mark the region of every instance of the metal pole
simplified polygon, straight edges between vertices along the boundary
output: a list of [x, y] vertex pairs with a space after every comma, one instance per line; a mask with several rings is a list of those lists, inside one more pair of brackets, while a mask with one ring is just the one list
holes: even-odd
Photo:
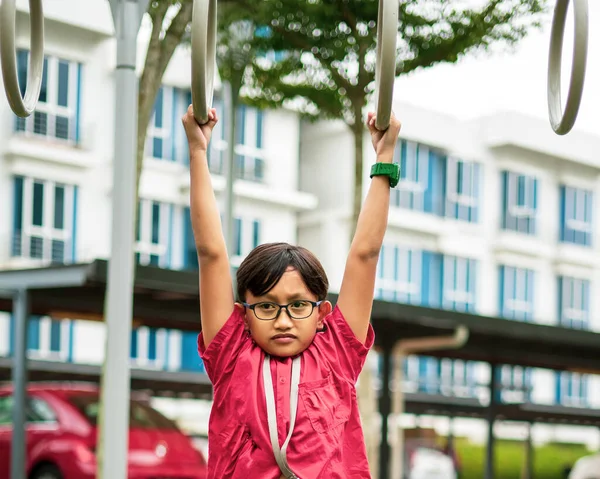
[[495, 472], [494, 468], [495, 456], [495, 442], [494, 429], [497, 405], [499, 401], [501, 392], [498, 386], [498, 372], [499, 370], [496, 364], [490, 364], [490, 369], [491, 375], [489, 387], [490, 396], [490, 400], [487, 413], [488, 425], [487, 435], [486, 454], [485, 479], [494, 479]]
[[[228, 139], [225, 157], [225, 169], [226, 185], [224, 203], [223, 228], [227, 249], [230, 259], [234, 254], [234, 201], [235, 201], [233, 189], [235, 178], [235, 136], [237, 95], [231, 82], [225, 82], [223, 90], [224, 94], [223, 102], [224, 106], [224, 112], [227, 112], [228, 118], [226, 133]], [[230, 262], [230, 269], [235, 292], [235, 285], [236, 279], [234, 269]]]
[[390, 384], [392, 360], [392, 355], [393, 345], [389, 344], [385, 344], [383, 349], [382, 366], [382, 374], [381, 395], [379, 401], [379, 406], [381, 418], [381, 436], [379, 458], [379, 479], [388, 479], [390, 471], [390, 447], [388, 439], [388, 424], [391, 411], [391, 405]]
[[133, 252], [134, 236], [137, 132], [138, 84], [136, 69], [137, 38], [141, 20], [147, 4], [146, 0], [112, 0], [110, 3], [114, 20], [117, 45], [117, 57], [115, 77], [115, 131], [113, 169], [111, 253], [109, 263], [105, 316], [107, 324], [107, 338], [101, 401], [102, 405], [100, 427], [99, 438], [101, 454], [99, 477], [103, 479], [127, 479], [130, 386], [130, 340], [132, 319], [134, 270]]
[[15, 331], [15, 344], [12, 370], [13, 394], [13, 425], [11, 447], [11, 479], [21, 479], [25, 478], [26, 462], [26, 427], [25, 409], [27, 378], [27, 336], [29, 313], [29, 291], [23, 288], [15, 293], [13, 300], [13, 315]]
[[401, 479], [405, 477], [404, 468], [405, 470], [405, 451], [404, 430], [401, 422], [405, 412], [405, 399], [403, 387], [404, 385], [404, 363], [407, 356], [401, 350], [394, 355], [394, 363], [395, 367], [394, 376], [395, 388], [393, 402], [394, 400], [394, 406], [393, 410], [395, 421], [394, 423], [395, 441], [392, 454], [391, 467], [391, 476], [385, 476], [389, 477]]

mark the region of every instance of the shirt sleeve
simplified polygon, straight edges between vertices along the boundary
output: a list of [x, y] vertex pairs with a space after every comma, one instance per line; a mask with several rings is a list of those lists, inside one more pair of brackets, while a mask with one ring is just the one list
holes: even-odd
[[336, 372], [349, 381], [356, 382], [365, 362], [368, 352], [373, 346], [375, 337], [373, 327], [369, 324], [366, 340], [363, 344], [354, 334], [340, 310], [336, 305], [333, 310], [325, 319], [326, 331], [317, 334], [315, 340], [321, 352], [332, 365], [335, 365]]
[[249, 339], [247, 335], [244, 333], [243, 312], [236, 307], [226, 322], [211, 342], [207, 348], [205, 348], [202, 331], [198, 336], [197, 342], [199, 355], [203, 361], [207, 374], [214, 387], [217, 387], [221, 381], [231, 375], [234, 369], [236, 360], [240, 352]]

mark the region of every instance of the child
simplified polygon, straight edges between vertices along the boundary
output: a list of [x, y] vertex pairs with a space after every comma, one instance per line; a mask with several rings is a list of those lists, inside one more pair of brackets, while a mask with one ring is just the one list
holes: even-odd
[[[370, 322], [377, 263], [387, 224], [391, 176], [397, 181], [397, 166], [377, 165], [396, 172], [387, 178], [375, 170], [350, 249], [336, 307], [326, 300], [328, 281], [322, 266], [315, 256], [304, 248], [282, 243], [265, 244], [253, 249], [237, 270], [237, 300], [234, 304], [229, 261], [207, 162], [207, 151], [212, 130], [217, 121], [215, 109], [211, 110], [207, 125], [198, 126], [191, 107], [183, 119], [190, 149], [191, 217], [199, 261], [201, 326], [198, 347], [214, 389], [214, 400], [209, 427], [208, 477], [217, 479], [340, 478], [366, 478], [370, 476], [357, 402], [355, 384], [375, 337]], [[375, 116], [370, 112], [367, 122], [379, 163], [391, 164], [400, 128], [399, 122], [393, 117], [389, 128], [383, 133], [375, 128]]]

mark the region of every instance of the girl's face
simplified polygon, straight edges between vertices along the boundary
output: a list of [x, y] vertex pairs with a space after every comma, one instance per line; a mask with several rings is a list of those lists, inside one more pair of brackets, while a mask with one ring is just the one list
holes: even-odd
[[[245, 326], [258, 346], [272, 356], [285, 357], [295, 356], [303, 351], [312, 343], [318, 329], [322, 329], [324, 319], [331, 311], [331, 303], [323, 301], [319, 306], [315, 306], [311, 314], [303, 319], [293, 319], [285, 309], [281, 309], [276, 319], [262, 320], [257, 317], [271, 317], [278, 307], [267, 304], [256, 307], [254, 311], [246, 307], [245, 316]], [[293, 315], [302, 316], [312, 308], [307, 302], [316, 302], [317, 298], [307, 288], [300, 274], [294, 268], [288, 268], [276, 285], [265, 295], [256, 297], [249, 292], [246, 293], [246, 303], [252, 305], [259, 303], [273, 303], [277, 305], [287, 305], [292, 302], [289, 308]]]

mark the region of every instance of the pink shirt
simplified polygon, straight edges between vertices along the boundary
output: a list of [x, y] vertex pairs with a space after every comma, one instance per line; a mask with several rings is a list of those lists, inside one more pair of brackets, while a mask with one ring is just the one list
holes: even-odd
[[[302, 479], [346, 479], [371, 478], [370, 474], [356, 396], [355, 384], [374, 339], [374, 332], [370, 325], [365, 345], [358, 341], [337, 306], [326, 318], [324, 332], [317, 333], [312, 344], [302, 353], [298, 408], [296, 423], [287, 452], [288, 466]], [[209, 440], [208, 479], [250, 478], [279, 479], [282, 474], [276, 462], [270, 441], [262, 376], [262, 366], [265, 354], [244, 331], [243, 312], [236, 309], [206, 350], [201, 333], [198, 340], [199, 351], [214, 389], [214, 401], [209, 424]], [[291, 365], [293, 358], [280, 358], [271, 360], [280, 447], [285, 442], [289, 428]]]

